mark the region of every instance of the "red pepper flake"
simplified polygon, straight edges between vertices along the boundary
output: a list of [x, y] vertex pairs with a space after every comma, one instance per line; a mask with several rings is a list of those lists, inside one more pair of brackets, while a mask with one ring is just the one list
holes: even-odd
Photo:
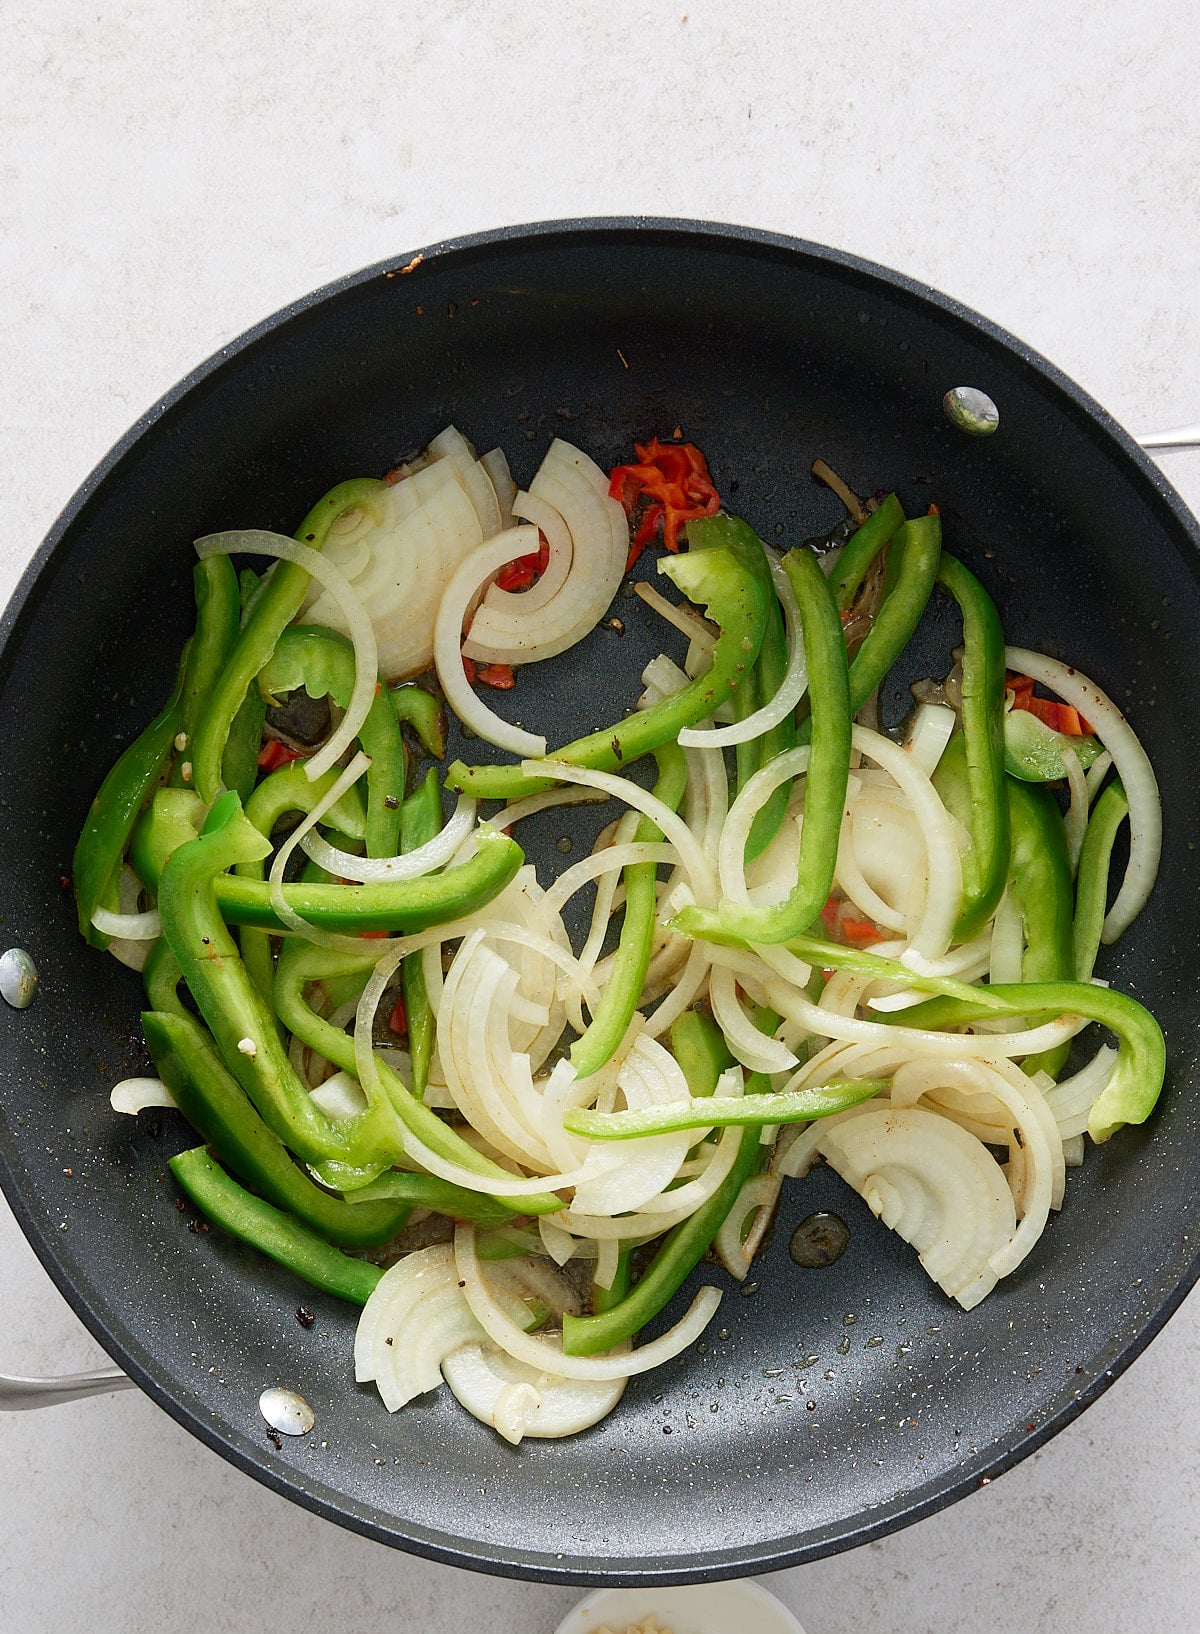
[[282, 1440], [280, 1434], [273, 1428], [268, 1428], [266, 1431], [267, 1438], [278, 1452], [282, 1450]]
[[266, 739], [263, 744], [258, 759], [259, 768], [268, 772], [273, 772], [290, 763], [307, 757], [307, 751], [295, 749], [275, 739]]
[[399, 1036], [407, 1035], [408, 1031], [406, 1009], [402, 995], [398, 996], [388, 1018], [388, 1028], [395, 1034]]
[[360, 939], [385, 939], [389, 933], [385, 930], [371, 930], [359, 933]]
[[302, 1305], [296, 1307], [295, 1314], [298, 1322], [304, 1329], [311, 1329], [315, 1323], [316, 1318], [314, 1313], [308, 1308]]
[[515, 675], [510, 665], [498, 663], [492, 663], [477, 669], [477, 681], [496, 690], [511, 690], [515, 684]]
[[626, 571], [630, 570], [644, 549], [661, 530], [664, 546], [672, 554], [679, 549], [679, 528], [689, 520], [717, 513], [721, 503], [702, 452], [693, 443], [662, 444], [655, 435], [646, 445], [634, 445], [638, 463], [615, 467], [611, 473], [609, 494], [621, 503], [634, 526]]
[[462, 661], [464, 673], [469, 684], [474, 685], [476, 681], [477, 673], [477, 668], [473, 660], [463, 654]]

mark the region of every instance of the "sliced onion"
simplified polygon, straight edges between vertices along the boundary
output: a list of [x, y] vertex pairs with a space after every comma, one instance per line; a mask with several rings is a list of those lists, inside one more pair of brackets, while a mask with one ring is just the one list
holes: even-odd
[[449, 862], [474, 826], [476, 802], [473, 797], [460, 794], [455, 812], [440, 832], [424, 845], [395, 857], [383, 858], [364, 857], [333, 847], [321, 836], [311, 830], [302, 837], [301, 847], [309, 857], [328, 872], [340, 878], [366, 883], [417, 878], [430, 873]]
[[471, 444], [455, 427], [450, 426], [433, 438], [428, 445], [427, 452], [435, 461], [448, 460], [454, 467], [477, 514], [484, 541], [500, 533], [502, 525], [500, 504], [486, 468], [477, 460]]
[[518, 492], [517, 486], [512, 476], [507, 457], [499, 446], [486, 452], [479, 457], [479, 462], [491, 481], [500, 508], [500, 532], [512, 525], [513, 504]]
[[[690, 639], [701, 651], [709, 663], [719, 633], [717, 629], [697, 611], [672, 602], [652, 585], [644, 581], [637, 581], [634, 586], [635, 592], [642, 601]], [[687, 674], [691, 677], [691, 670], [686, 670]]]
[[716, 901], [717, 887], [713, 872], [686, 823], [661, 800], [628, 779], [571, 765], [566, 762], [549, 758], [544, 760], [530, 759], [523, 762], [522, 770], [525, 775], [546, 778], [601, 790], [648, 816], [660, 830], [666, 841], [675, 846], [681, 864], [689, 876], [695, 900], [702, 906], [712, 906]]
[[486, 706], [467, 680], [462, 664], [461, 635], [469, 604], [478, 588], [515, 557], [537, 549], [536, 530], [518, 526], [487, 542], [458, 565], [442, 592], [434, 627], [434, 659], [439, 679], [447, 700], [461, 721], [480, 737], [518, 755], [544, 754], [546, 739], [505, 721]]
[[1107, 1085], [1117, 1061], [1118, 1050], [1102, 1044], [1093, 1057], [1080, 1071], [1056, 1084], [1047, 1091], [1046, 1099], [1064, 1140], [1086, 1132], [1091, 1107]]
[[524, 1436], [554, 1438], [576, 1434], [599, 1421], [615, 1407], [625, 1388], [626, 1379], [604, 1380], [562, 1379], [514, 1358], [492, 1343], [469, 1343], [446, 1357], [442, 1370], [447, 1384], [461, 1404], [479, 1420], [493, 1426], [511, 1445], [518, 1445]]
[[783, 610], [789, 646], [788, 662], [778, 690], [765, 704], [740, 721], [728, 726], [687, 728], [678, 733], [680, 747], [724, 748], [755, 739], [768, 732], [794, 711], [809, 683], [798, 603], [786, 573], [777, 563], [771, 562], [773, 582]]
[[763, 1034], [743, 1010], [737, 997], [734, 971], [727, 965], [714, 963], [709, 977], [709, 997], [715, 1019], [730, 1050], [739, 1061], [752, 1070], [768, 1073], [791, 1070], [797, 1063], [796, 1055], [776, 1040]]
[[[524, 591], [505, 591], [492, 583], [485, 596], [475, 623], [484, 622], [479, 638], [530, 636], [529, 617], [533, 612], [543, 610], [559, 593], [572, 569], [574, 552], [570, 531], [560, 512], [546, 501], [526, 492], [514, 493], [513, 518], [536, 526], [548, 545], [547, 567], [534, 585]], [[473, 624], [472, 637], [477, 632]]]
[[1026, 649], [1008, 647], [1005, 654], [1007, 667], [1045, 685], [1084, 715], [1111, 756], [1129, 803], [1130, 843], [1125, 875], [1115, 900], [1104, 921], [1102, 940], [1111, 944], [1130, 925], [1147, 901], [1157, 874], [1161, 850], [1161, 797], [1153, 768], [1136, 734], [1116, 705], [1086, 676], [1054, 659]]
[[355, 679], [353, 691], [343, 718], [322, 748], [303, 762], [305, 774], [311, 782], [333, 767], [356, 739], [374, 699], [379, 670], [375, 632], [363, 602], [344, 574], [319, 552], [278, 534], [261, 530], [233, 530], [204, 536], [194, 544], [200, 560], [219, 554], [249, 553], [276, 557], [299, 566], [325, 587], [341, 611], [355, 654]]
[[[724, 1268], [739, 1280], [743, 1280], [768, 1228], [779, 1198], [781, 1181], [777, 1175], [764, 1173], [751, 1177], [745, 1182], [714, 1239], [714, 1248]], [[747, 1233], [743, 1238], [743, 1227], [753, 1211], [753, 1220]]]
[[99, 907], [93, 912], [91, 923], [101, 934], [118, 939], [130, 941], [153, 941], [161, 935], [161, 921], [157, 908], [135, 913], [117, 913]]
[[504, 1313], [483, 1278], [476, 1252], [475, 1227], [461, 1223], [456, 1229], [454, 1242], [455, 1260], [468, 1304], [490, 1339], [506, 1353], [553, 1376], [581, 1380], [601, 1380], [625, 1378], [653, 1369], [682, 1352], [703, 1332], [721, 1303], [721, 1290], [706, 1286], [699, 1291], [684, 1318], [654, 1341], [626, 1355], [576, 1357], [563, 1355], [560, 1345], [524, 1333]]
[[[697, 1136], [693, 1131], [685, 1130], [674, 1133], [652, 1136], [631, 1143], [634, 1149], [615, 1167], [576, 1188], [574, 1204], [583, 1213], [612, 1215], [636, 1210], [661, 1193], [674, 1180]], [[672, 1055], [662, 1046], [645, 1037], [638, 1037], [617, 1075], [617, 1086], [624, 1092], [627, 1107], [637, 1109], [689, 1099], [686, 1078]]]
[[115, 1112], [133, 1116], [147, 1108], [177, 1108], [177, 1104], [166, 1085], [159, 1078], [147, 1077], [138, 1077], [124, 1080], [116, 1084], [110, 1093], [110, 1105]]
[[957, 723], [957, 716], [954, 710], [944, 705], [920, 702], [915, 710], [908, 731], [904, 747], [925, 774], [932, 777]]
[[1014, 1201], [1002, 1171], [984, 1144], [947, 1118], [924, 1109], [871, 1104], [853, 1120], [827, 1119], [818, 1146], [828, 1161], [859, 1193], [877, 1216], [917, 1249], [923, 1265], [940, 1285], [967, 1310], [979, 1302], [999, 1279], [991, 1259], [1008, 1246], [1016, 1231]]

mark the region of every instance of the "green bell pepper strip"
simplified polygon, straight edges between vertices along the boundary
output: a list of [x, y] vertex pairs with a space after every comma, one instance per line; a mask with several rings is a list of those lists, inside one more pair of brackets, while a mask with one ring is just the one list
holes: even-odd
[[593, 1141], [637, 1141], [648, 1134], [677, 1134], [682, 1129], [723, 1129], [786, 1123], [810, 1123], [815, 1118], [828, 1118], [878, 1094], [884, 1086], [882, 1078], [831, 1078], [828, 1083], [818, 1083], [808, 1090], [785, 1090], [767, 1095], [714, 1095], [697, 1105], [694, 1101], [671, 1101], [659, 1106], [644, 1106], [621, 1113], [599, 1113], [588, 1108], [562, 1113], [562, 1127]]
[[[281, 634], [300, 611], [310, 582], [310, 574], [298, 564], [277, 561], [252, 599], [244, 624], [199, 721], [191, 747], [194, 785], [206, 802], [214, 801], [222, 786], [222, 763], [235, 719], [258, 673], [271, 657]], [[293, 537], [316, 550], [321, 551], [335, 522], [351, 508], [374, 509], [388, 487], [382, 480], [356, 478], [336, 486], [317, 503]]]
[[533, 1255], [544, 1255], [544, 1248], [539, 1233], [526, 1227], [507, 1225], [481, 1231], [477, 1237], [476, 1250], [478, 1258], [482, 1261], [497, 1261]]
[[[270, 838], [276, 825], [283, 816], [293, 811], [307, 814], [332, 789], [341, 772], [336, 767], [314, 780], [309, 779], [300, 763], [292, 762], [266, 777], [254, 790], [245, 806], [246, 816], [266, 838]], [[239, 938], [241, 956], [255, 985], [264, 998], [270, 998], [275, 965], [268, 932], [243, 926]], [[365, 834], [365, 815], [356, 787], [351, 787], [327, 812], [326, 821], [357, 841]], [[243, 877], [262, 880], [266, 877], [265, 859], [257, 859], [237, 864], [234, 872]]]
[[237, 576], [230, 559], [219, 556], [194, 564], [193, 577], [197, 614], [196, 625], [188, 655], [182, 698], [182, 728], [188, 742], [174, 771], [174, 782], [182, 782], [180, 767], [187, 758], [186, 752], [212, 689], [223, 669], [238, 633], [240, 610]]
[[[1008, 889], [1021, 916], [1025, 945], [1021, 972], [1023, 982], [1070, 980], [1074, 974], [1072, 941], [1073, 890], [1065, 830], [1059, 807], [1050, 791], [1043, 786], [1006, 778], [1010, 817], [1011, 842]], [[1057, 1079], [1070, 1052], [1069, 1042], [1025, 1059], [1022, 1067], [1030, 1076], [1040, 1070]]]
[[91, 805], [74, 852], [72, 868], [79, 930], [91, 946], [104, 948], [110, 941], [91, 925], [92, 916], [104, 900], [117, 875], [137, 821], [151, 794], [167, 773], [174, 751], [174, 740], [183, 727], [182, 696], [187, 670], [188, 651], [186, 647], [171, 694], [164, 708], [123, 753], [105, 777]]
[[[781, 609], [777, 598], [773, 598], [768, 609], [767, 623], [756, 669], [758, 690], [764, 703], [774, 697], [783, 682], [788, 660], [786, 633]], [[763, 852], [774, 838], [785, 818], [791, 791], [787, 782], [777, 786], [755, 817], [747, 839], [745, 859], [748, 864]], [[789, 712], [784, 718], [760, 737], [750, 741], [755, 749], [754, 763], [744, 777], [739, 763], [739, 789], [753, 772], [793, 747], [796, 741], [795, 712]], [[733, 695], [735, 713], [739, 710], [740, 686]]]
[[[551, 752], [551, 757], [577, 767], [613, 772], [677, 737], [680, 730], [706, 720], [739, 686], [755, 665], [762, 645], [774, 591], [763, 546], [746, 522], [721, 514], [688, 523], [688, 553], [659, 560], [658, 571], [667, 575], [690, 600], [703, 607], [720, 628], [710, 667], [678, 693], [615, 724]], [[552, 779], [525, 776], [518, 765], [467, 766], [457, 760], [447, 771], [447, 785], [482, 798], [508, 800], [554, 787]]]
[[[898, 961], [878, 954], [811, 936], [793, 938], [787, 945], [787, 949], [816, 968], [843, 969], [908, 986], [914, 989], [989, 1006], [989, 989], [984, 985], [979, 987], [950, 978], [918, 974]], [[1003, 1011], [1003, 1001], [996, 1001], [995, 1008]]]
[[[335, 1065], [358, 1077], [353, 1037], [319, 1017], [304, 997], [308, 983], [347, 974], [358, 968], [367, 973], [379, 957], [378, 947], [359, 956], [323, 948], [294, 937], [285, 940], [277, 963], [273, 997], [275, 1012], [294, 1035]], [[416, 1138], [443, 1158], [495, 1182], [495, 1190], [485, 1195], [503, 1201], [503, 1181], [513, 1176], [481, 1154], [411, 1092], [387, 1064], [376, 1056], [376, 1066], [382, 1087], [397, 1118]], [[525, 1214], [555, 1213], [561, 1209], [563, 1201], [552, 1192], [514, 1199], [510, 1211]], [[334, 1171], [323, 1169], [322, 1174], [332, 1178]]]
[[226, 791], [212, 807], [200, 834], [176, 848], [162, 869], [157, 896], [163, 932], [195, 1002], [213, 1034], [223, 1060], [274, 1133], [300, 1157], [315, 1164], [330, 1158], [354, 1166], [379, 1165], [389, 1168], [403, 1150], [391, 1109], [377, 1100], [359, 1119], [337, 1125], [317, 1108], [291, 1066], [270, 1008], [252, 983], [220, 912], [216, 887], [224, 868], [263, 855], [270, 845], [244, 815], [235, 792]]
[[[411, 1067], [411, 1090], [416, 1099], [423, 1100], [436, 1036], [436, 1026], [427, 991], [422, 952], [406, 956], [402, 964], [401, 974]], [[401, 850], [411, 851], [432, 840], [442, 828], [441, 794], [438, 777], [432, 769], [405, 802], [402, 809]]]
[[1005, 681], [1004, 637], [994, 603], [979, 581], [956, 559], [943, 552], [937, 578], [961, 608], [964, 632], [961, 697], [961, 742], [952, 737], [934, 775], [933, 782], [952, 813], [964, 823], [972, 843], [963, 859], [963, 905], [954, 934], [956, 941], [966, 941], [978, 934], [995, 910], [1007, 882], [1010, 842], [1009, 805], [1005, 790], [1004, 751]]
[[895, 494], [890, 494], [849, 539], [843, 548], [834, 567], [830, 581], [839, 613], [849, 610], [875, 558], [905, 522], [904, 512]]
[[[308, 814], [333, 787], [341, 774], [341, 768], [334, 768], [315, 779], [308, 779], [301, 761], [293, 761], [271, 773], [258, 784], [244, 808], [247, 816], [268, 839], [282, 818], [291, 813]], [[357, 843], [364, 842], [366, 830], [366, 813], [356, 785], [347, 790], [327, 811], [324, 824]]]
[[927, 606], [941, 561], [941, 526], [939, 517], [931, 515], [905, 521], [890, 545], [885, 591], [870, 628], [849, 667], [850, 713], [855, 716], [871, 696], [910, 641]]
[[852, 736], [846, 648], [840, 618], [829, 585], [816, 557], [806, 548], [789, 551], [782, 561], [799, 603], [809, 678], [812, 744], [806, 783], [805, 815], [798, 854], [797, 881], [786, 900], [766, 908], [725, 901], [717, 910], [688, 906], [669, 923], [677, 932], [695, 937], [731, 937], [754, 943], [777, 944], [807, 932], [818, 917], [832, 886], [847, 786]]
[[619, 1249], [616, 1268], [611, 1286], [606, 1289], [593, 1279], [591, 1298], [592, 1312], [601, 1316], [620, 1305], [628, 1296], [631, 1284], [632, 1247]]
[[171, 1157], [168, 1164], [180, 1188], [214, 1224], [285, 1266], [308, 1283], [355, 1304], [364, 1305], [384, 1273], [380, 1267], [341, 1252], [292, 1217], [251, 1194], [225, 1173], [202, 1146]]
[[[941, 558], [941, 520], [932, 515], [904, 522], [891, 543], [884, 592], [870, 630], [849, 665], [849, 704], [851, 716], [857, 715], [908, 644], [928, 604]], [[811, 718], [804, 718], [797, 725], [796, 742], [810, 742]]]
[[[946, 998], [933, 999], [899, 1012], [881, 1014], [875, 1019], [888, 1025], [941, 1031], [1002, 1014], [1045, 1020], [1061, 1014], [1076, 1014], [1106, 1026], [1118, 1038], [1119, 1055], [1108, 1083], [1091, 1108], [1088, 1129], [1094, 1141], [1103, 1142], [1122, 1124], [1143, 1122], [1151, 1113], [1163, 1085], [1166, 1065], [1165, 1044], [1160, 1026], [1151, 1013], [1130, 996], [1083, 981], [995, 984], [988, 989], [992, 1007]], [[997, 998], [1005, 1002], [1002, 1012], [993, 1005]]]
[[1065, 779], [1068, 773], [1063, 760], [1063, 750], [1069, 748], [1075, 753], [1083, 769], [1087, 770], [1104, 751], [1101, 743], [1093, 736], [1072, 736], [1055, 731], [1027, 709], [1007, 708], [1004, 718], [1004, 749], [1005, 769], [1012, 776], [1027, 782], [1045, 782]]
[[[624, 917], [607, 984], [587, 1027], [570, 1049], [570, 1061], [578, 1079], [587, 1078], [608, 1062], [626, 1033], [640, 999], [652, 955], [657, 916], [656, 864], [639, 862], [623, 869], [626, 898]], [[686, 758], [677, 745], [669, 744], [655, 750], [659, 774], [653, 793], [674, 812], [678, 809], [686, 787], [688, 772]], [[661, 832], [649, 817], [642, 816], [633, 834], [636, 843], [648, 843], [661, 839]]]
[[221, 785], [236, 792], [244, 804], [250, 797], [258, 777], [258, 760], [261, 749], [266, 706], [262, 698], [255, 691], [247, 691], [231, 723], [221, 760]]
[[398, 721], [411, 727], [426, 752], [436, 760], [444, 757], [446, 745], [446, 716], [441, 700], [414, 683], [405, 683], [390, 690], [391, 703]]
[[[470, 1221], [482, 1228], [496, 1228], [508, 1225], [517, 1215], [516, 1211], [487, 1194], [471, 1191], [436, 1176], [405, 1171], [391, 1170], [350, 1194], [346, 1205], [355, 1210], [361, 1206], [396, 1200], [411, 1206], [426, 1208], [449, 1217]], [[537, 1252], [542, 1252], [539, 1238]], [[528, 1246], [518, 1252], [529, 1252]]]
[[177, 992], [182, 978], [182, 971], [165, 938], [160, 936], [152, 945], [142, 972], [143, 984], [151, 1011], [180, 1016], [188, 1014]]
[[671, 1050], [686, 1079], [690, 1096], [694, 1099], [712, 1096], [722, 1073], [734, 1063], [722, 1033], [709, 1016], [696, 1011], [685, 1011], [672, 1025], [670, 1032]]
[[[317, 626], [294, 626], [282, 632], [270, 659], [257, 675], [258, 690], [268, 702], [302, 687], [311, 698], [328, 697], [343, 711], [349, 706], [355, 683], [354, 648], [343, 635]], [[367, 793], [366, 854], [379, 859], [396, 855], [399, 847], [401, 803], [404, 797], [407, 758], [399, 723], [386, 695], [377, 691], [359, 734], [358, 743], [372, 761], [365, 775]]]
[[[476, 832], [477, 854], [462, 865], [422, 878], [357, 885], [302, 881], [283, 885], [284, 898], [293, 911], [319, 928], [353, 935], [382, 930], [408, 934], [472, 914], [492, 900], [514, 878], [524, 859], [518, 844], [485, 824]], [[197, 796], [184, 790], [164, 790], [159, 795], [181, 796], [189, 805], [156, 798], [134, 832], [133, 864], [144, 884], [155, 890], [169, 858], [177, 848], [195, 838], [194, 817], [203, 807]], [[222, 873], [213, 881], [217, 905], [227, 923], [251, 926], [281, 934], [286, 930], [273, 909], [267, 881]]]
[[332, 1243], [353, 1247], [376, 1246], [391, 1241], [403, 1227], [415, 1198], [390, 1194], [362, 1204], [335, 1197], [317, 1185], [296, 1165], [285, 1146], [262, 1120], [222, 1062], [207, 1032], [193, 1017], [147, 1012], [142, 1015], [143, 1032], [159, 1074], [186, 1118], [224, 1166], [271, 1203], [295, 1216]]
[[1077, 871], [1072, 963], [1075, 979], [1085, 981], [1091, 977], [1100, 945], [1104, 919], [1106, 914], [1111, 854], [1117, 833], [1129, 814], [1128, 801], [1120, 781], [1115, 781], [1106, 786], [1095, 802], [1084, 835]]
[[707, 1127], [752, 1127], [809, 1121], [839, 1113], [876, 1095], [886, 1086], [882, 1080], [838, 1080], [800, 1090], [756, 1094], [752, 1096], [704, 1098], [700, 1103], [679, 1101], [650, 1107], [606, 1113], [590, 1109], [571, 1109], [564, 1112], [563, 1122], [568, 1131], [593, 1140], [620, 1141]]

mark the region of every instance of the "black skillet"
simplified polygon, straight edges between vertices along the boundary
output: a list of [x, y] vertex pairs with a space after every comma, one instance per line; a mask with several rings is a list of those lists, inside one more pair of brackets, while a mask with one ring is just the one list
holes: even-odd
[[[306, 299], [213, 358], [147, 414], [81, 489], [34, 560], [4, 618], [0, 681], [0, 799], [8, 853], [0, 897], [4, 942], [25, 945], [41, 967], [41, 993], [31, 1010], [0, 1012], [0, 1177], [12, 1207], [51, 1276], [106, 1349], [179, 1423], [274, 1490], [371, 1537], [461, 1566], [569, 1582], [712, 1579], [802, 1562], [869, 1540], [940, 1508], [1021, 1459], [1094, 1400], [1155, 1334], [1197, 1278], [1197, 899], [1195, 721], [1200, 718], [1198, 528], [1156, 468], [1091, 400], [1018, 342], [935, 292], [836, 252], [748, 230], [617, 220], [533, 227], [465, 239], [365, 272]], [[179, 1213], [165, 1162], [188, 1138], [174, 1114], [112, 1115], [106, 1091], [115, 1079], [144, 1068], [137, 979], [79, 942], [65, 877], [79, 823], [104, 769], [165, 693], [189, 621], [191, 539], [231, 525], [290, 529], [313, 497], [347, 475], [380, 473], [452, 420], [482, 447], [501, 443], [526, 481], [552, 435], [564, 434], [606, 465], [628, 456], [633, 439], [679, 427], [708, 452], [721, 494], [773, 543], [826, 533], [840, 509], [807, 475], [820, 454], [861, 491], [896, 487], [911, 514], [937, 500], [949, 542], [995, 592], [1010, 640], [1070, 658], [1126, 705], [1158, 768], [1166, 807], [1164, 864], [1153, 902], [1102, 968], [1161, 1017], [1171, 1052], [1167, 1090], [1151, 1124], [1092, 1150], [1035, 1253], [974, 1312], [963, 1314], [928, 1282], [912, 1255], [827, 1171], [786, 1189], [773, 1242], [753, 1272], [758, 1291], [730, 1289], [705, 1343], [630, 1389], [610, 1419], [576, 1440], [507, 1447], [440, 1392], [392, 1417], [351, 1376], [353, 1313]], [[547, 724], [551, 743], [631, 708], [641, 661], [664, 637], [626, 600], [627, 636], [600, 629], [573, 656], [522, 675], [512, 706]], [[851, 1227], [850, 1248], [832, 1268], [800, 1271], [786, 1251], [798, 1220], [834, 1208]], [[314, 1433], [273, 1448], [255, 1403], [276, 1382], [298, 1388], [317, 1412]], [[999, 434], [974, 440], [946, 422], [940, 400], [956, 384], [984, 388], [1001, 409]], [[935, 616], [914, 673], [943, 670], [957, 632]], [[562, 825], [545, 823], [540, 840], [548, 864]], [[317, 1316], [307, 1331], [294, 1317], [301, 1299]]]

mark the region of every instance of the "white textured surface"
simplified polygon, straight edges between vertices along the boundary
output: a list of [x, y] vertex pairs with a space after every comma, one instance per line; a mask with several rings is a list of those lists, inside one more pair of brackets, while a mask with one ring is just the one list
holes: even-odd
[[[812, 8], [800, 0], [465, 4], [144, 3], [14, 5], [0, 4], [0, 429], [6, 524], [0, 543], [0, 601], [74, 487], [138, 413], [197, 361], [281, 304], [358, 265], [462, 231], [553, 216], [648, 212], [747, 222], [837, 244], [929, 281], [1006, 325], [1055, 360], [1136, 431], [1200, 419], [1200, 302], [1197, 258], [1200, 38], [1185, 0], [1051, 8], [1030, 0], [952, 8], [929, 0]], [[549, 1634], [575, 1592], [473, 1577], [390, 1552], [316, 1520], [235, 1473], [134, 1392], [0, 1421], [0, 1627], [17, 1631], [264, 1631], [305, 1619], [352, 1634], [389, 1630]], [[880, 1627], [944, 1634], [1194, 1629], [1200, 1600], [1200, 1441], [1194, 1409], [1200, 1306], [1194, 1296], [1151, 1349], [1084, 1418], [1028, 1462], [967, 1502], [881, 1543], [771, 1580], [812, 1634]], [[98, 1356], [3, 1210], [0, 1220], [0, 1369], [19, 1373], [80, 1368]], [[1200, 506], [1200, 456], [1172, 455], [1167, 469]]]

